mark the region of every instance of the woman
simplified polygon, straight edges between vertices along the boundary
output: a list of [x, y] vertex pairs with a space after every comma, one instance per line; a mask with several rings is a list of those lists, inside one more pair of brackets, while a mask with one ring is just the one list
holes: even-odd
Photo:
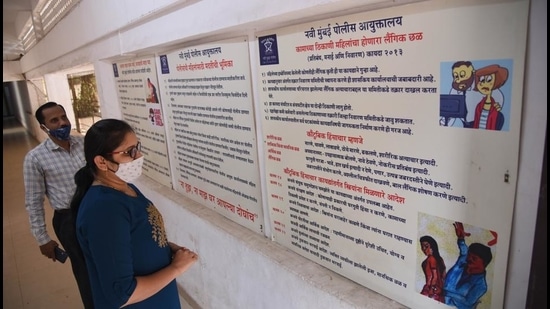
[[147, 78], [147, 85], [149, 93], [147, 97], [147, 102], [154, 103], [159, 103], [159, 101], [157, 93], [156, 88], [152, 82], [151, 83], [150, 78]]
[[91, 281], [94, 303], [97, 308], [181, 308], [175, 279], [190, 268], [198, 259], [197, 254], [188, 249], [175, 245], [167, 240], [162, 217], [154, 205], [131, 182], [141, 175], [141, 170], [144, 157], [140, 151], [141, 146], [133, 129], [126, 122], [115, 119], [103, 119], [92, 125], [85, 135], [84, 150], [86, 165], [74, 175], [77, 188], [71, 202], [71, 209], [75, 213], [77, 238], [84, 254]]
[[422, 236], [420, 239], [421, 248], [426, 257], [426, 258], [422, 263], [422, 267], [426, 280], [426, 282], [420, 294], [422, 294], [441, 302], [444, 302], [443, 287], [446, 271], [446, 267], [444, 261], [440, 255], [437, 242], [430, 236]]
[[493, 93], [500, 89], [505, 83], [508, 77], [508, 69], [495, 64], [478, 69], [475, 73], [475, 86], [474, 90], [479, 92], [485, 97], [476, 105], [473, 128], [491, 130], [501, 130], [505, 121], [504, 116], [501, 111], [504, 102], [496, 102], [493, 96]]

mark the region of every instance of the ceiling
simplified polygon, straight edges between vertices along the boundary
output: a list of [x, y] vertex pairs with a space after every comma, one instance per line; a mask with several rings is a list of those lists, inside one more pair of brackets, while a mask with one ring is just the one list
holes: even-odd
[[16, 28], [16, 20], [25, 20], [25, 16], [31, 17], [32, 11], [32, 4], [33, 0], [3, 0], [3, 61], [9, 61], [18, 60], [24, 52], [22, 43], [18, 38], [18, 34]]
[[66, 16], [74, 6], [78, 4], [81, 0], [3, 0], [3, 61], [12, 61], [19, 60], [25, 52], [25, 48], [30, 49], [54, 27], [60, 20]]

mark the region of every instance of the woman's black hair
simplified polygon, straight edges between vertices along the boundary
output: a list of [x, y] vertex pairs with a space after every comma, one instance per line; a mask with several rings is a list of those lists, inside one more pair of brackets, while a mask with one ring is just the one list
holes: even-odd
[[128, 133], [134, 133], [133, 128], [125, 121], [117, 119], [102, 119], [92, 125], [86, 133], [84, 140], [84, 152], [86, 165], [77, 172], [74, 177], [76, 185], [76, 190], [72, 198], [70, 205], [75, 221], [80, 204], [86, 193], [92, 184], [98, 172], [97, 167], [94, 162], [94, 158], [99, 155], [104, 157], [109, 160], [112, 160], [112, 155], [106, 155], [112, 152], [121, 145]]

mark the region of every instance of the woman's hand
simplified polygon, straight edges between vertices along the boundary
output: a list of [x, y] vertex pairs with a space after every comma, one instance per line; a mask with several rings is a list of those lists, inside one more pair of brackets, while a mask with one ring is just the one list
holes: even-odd
[[168, 241], [168, 243], [172, 252], [172, 265], [177, 269], [179, 274], [184, 272], [192, 265], [198, 260], [198, 255], [194, 252], [187, 248], [173, 243]]
[[198, 259], [198, 255], [194, 252], [186, 248], [182, 247], [173, 253], [172, 261], [171, 265], [176, 268], [179, 274], [183, 273], [193, 265]]

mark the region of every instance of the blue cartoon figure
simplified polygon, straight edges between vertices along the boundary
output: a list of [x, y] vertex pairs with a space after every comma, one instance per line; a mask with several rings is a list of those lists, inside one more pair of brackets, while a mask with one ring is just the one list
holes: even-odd
[[444, 286], [445, 303], [460, 309], [474, 309], [480, 301], [481, 297], [487, 292], [488, 287], [486, 279], [486, 268], [492, 259], [491, 249], [486, 245], [479, 243], [473, 243], [467, 246], [464, 238], [471, 235], [465, 231], [462, 222], [455, 222], [454, 225], [457, 238], [457, 243], [459, 250], [459, 256], [455, 264], [451, 267], [446, 276]]

